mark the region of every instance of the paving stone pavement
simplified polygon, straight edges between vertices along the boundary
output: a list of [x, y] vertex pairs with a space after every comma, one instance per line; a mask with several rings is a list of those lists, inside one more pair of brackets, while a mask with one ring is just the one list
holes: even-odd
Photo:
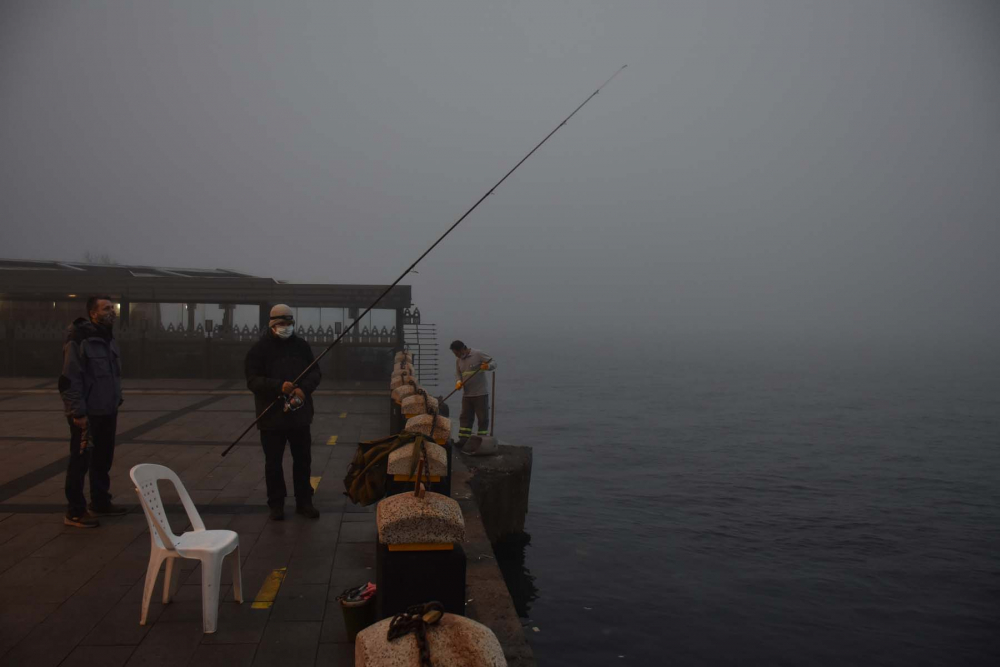
[[[6, 667], [171, 665], [353, 665], [353, 645], [348, 644], [336, 595], [345, 588], [374, 579], [375, 531], [373, 508], [357, 508], [342, 496], [342, 479], [357, 442], [388, 435], [389, 396], [373, 395], [383, 383], [342, 383], [327, 394], [315, 396], [316, 414], [313, 425], [312, 476], [318, 479], [314, 501], [322, 516], [314, 521], [294, 515], [294, 499], [287, 500], [285, 522], [268, 521], [262, 455], [257, 434], [253, 431], [223, 459], [222, 450], [254, 418], [251, 396], [222, 392], [232, 385], [224, 381], [143, 381], [126, 382], [126, 400], [120, 415], [112, 483], [116, 503], [133, 507], [125, 517], [102, 518], [99, 529], [83, 530], [62, 525], [65, 501], [63, 489], [69, 435], [57, 393], [6, 394], [0, 404], [0, 663]], [[224, 528], [238, 532], [245, 603], [234, 602], [228, 564], [224, 567], [217, 633], [202, 633], [200, 572], [195, 561], [181, 560], [182, 583], [173, 603], [161, 605], [162, 570], [145, 627], [139, 625], [141, 598], [150, 549], [148, 528], [128, 477], [129, 468], [141, 462], [157, 462], [172, 468], [186, 485], [208, 528]], [[288, 568], [271, 608], [253, 609], [251, 604], [273, 569]], [[44, 391], [38, 379], [7, 379], [2, 388]], [[178, 504], [168, 516], [176, 532], [189, 524]], [[163, 490], [168, 508], [180, 503], [175, 492]], [[285, 452], [286, 484], [291, 488], [291, 457]]]

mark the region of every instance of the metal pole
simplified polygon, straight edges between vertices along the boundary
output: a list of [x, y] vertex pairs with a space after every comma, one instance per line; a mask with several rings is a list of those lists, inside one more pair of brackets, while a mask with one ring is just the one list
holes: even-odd
[[495, 380], [495, 371], [493, 371], [491, 382], [492, 388], [491, 387], [492, 399], [492, 413], [490, 423], [490, 436], [493, 437], [495, 423], [496, 403]]

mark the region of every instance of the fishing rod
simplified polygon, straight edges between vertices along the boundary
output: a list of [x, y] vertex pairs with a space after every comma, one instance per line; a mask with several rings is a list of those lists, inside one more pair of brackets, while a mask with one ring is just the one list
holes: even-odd
[[[616, 76], [628, 66], [624, 65], [603, 83], [551, 131], [457, 220], [390, 285], [386, 288], [370, 306], [362, 313], [318, 356], [291, 382], [296, 387], [299, 381], [318, 364], [320, 360], [348, 334], [378, 303], [438, 245], [467, 217], [553, 135], [562, 127]], [[224, 456], [277, 404], [283, 399], [279, 396], [275, 398], [237, 438], [229, 446], [220, 456]]]

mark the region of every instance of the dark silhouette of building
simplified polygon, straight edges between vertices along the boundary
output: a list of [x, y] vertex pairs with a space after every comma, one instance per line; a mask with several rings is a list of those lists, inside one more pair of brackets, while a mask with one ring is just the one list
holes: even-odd
[[[295, 284], [219, 269], [187, 269], [48, 261], [0, 260], [0, 376], [58, 376], [61, 363], [61, 346], [66, 327], [77, 317], [85, 316], [86, 297], [95, 294], [110, 295], [116, 302], [119, 315], [118, 336], [126, 377], [176, 377], [241, 378], [244, 353], [266, 327], [271, 306], [282, 302], [298, 310], [298, 334], [313, 344], [317, 352], [328, 345], [388, 287], [378, 285]], [[379, 380], [390, 376], [393, 351], [404, 346], [404, 326], [414, 322], [410, 286], [398, 285], [378, 305], [379, 311], [394, 311], [393, 324], [360, 323], [322, 362], [324, 376], [338, 379]]]

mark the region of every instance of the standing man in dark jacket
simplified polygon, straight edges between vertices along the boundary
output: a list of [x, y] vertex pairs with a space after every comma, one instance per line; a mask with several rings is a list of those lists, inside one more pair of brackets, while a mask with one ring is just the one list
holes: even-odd
[[296, 499], [296, 512], [309, 518], [318, 518], [319, 514], [312, 504], [311, 467], [311, 436], [310, 427], [314, 411], [311, 395], [320, 383], [321, 375], [318, 366], [313, 367], [296, 385], [292, 383], [314, 359], [310, 344], [295, 335], [293, 311], [286, 305], [278, 304], [270, 312], [269, 329], [247, 354], [245, 361], [245, 372], [248, 388], [254, 393], [256, 412], [258, 416], [278, 398], [280, 403], [271, 408], [258, 423], [265, 459], [265, 476], [271, 520], [283, 520], [286, 491], [282, 462], [286, 440], [289, 444], [293, 462], [293, 486]]
[[[70, 456], [65, 485], [68, 508], [64, 521], [66, 525], [84, 528], [98, 527], [99, 523], [94, 515], [115, 516], [125, 514], [127, 510], [111, 502], [109, 473], [113, 462], [118, 408], [122, 402], [120, 350], [112, 332], [116, 317], [115, 305], [109, 296], [93, 296], [86, 301], [89, 319], [79, 318], [68, 328], [63, 350], [64, 356], [63, 368], [58, 384], [71, 434]], [[90, 472], [90, 502], [89, 513], [83, 491], [84, 478]]]

